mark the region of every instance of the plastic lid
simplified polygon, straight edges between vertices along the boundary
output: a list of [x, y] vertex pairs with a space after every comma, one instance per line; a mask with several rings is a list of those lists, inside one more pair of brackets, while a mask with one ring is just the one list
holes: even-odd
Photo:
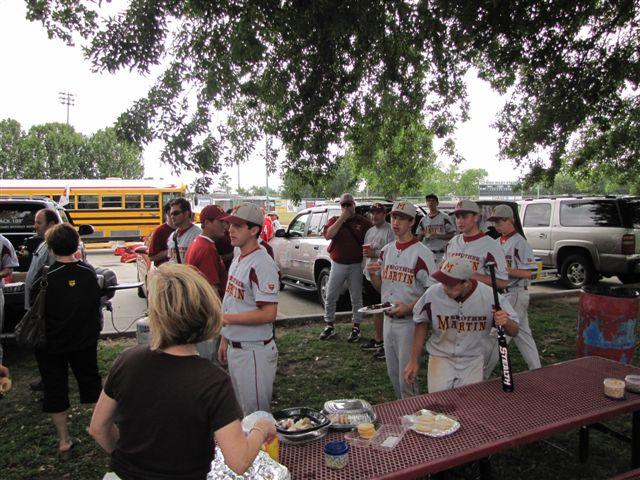
[[271, 413], [263, 411], [257, 411], [243, 418], [241, 425], [244, 433], [248, 434], [255, 423], [259, 419], [267, 419], [271, 421], [275, 424], [275, 419]]
[[636, 298], [640, 296], [640, 292], [636, 289], [623, 287], [612, 287], [604, 286], [598, 285], [600, 286], [586, 286], [581, 288], [582, 292], [589, 294], [622, 298]]
[[329, 455], [335, 456], [339, 456], [344, 454], [349, 451], [349, 445], [342, 441], [333, 441], [325, 444], [324, 448], [324, 452]]

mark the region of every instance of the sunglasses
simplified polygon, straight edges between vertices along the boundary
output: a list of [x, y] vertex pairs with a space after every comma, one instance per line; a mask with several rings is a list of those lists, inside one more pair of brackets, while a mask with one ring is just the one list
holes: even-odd
[[172, 211], [168, 214], [171, 216], [177, 216], [185, 212], [181, 210], [175, 210], [177, 211]]
[[349, 202], [345, 202], [347, 203], [341, 203], [341, 207], [349, 207], [353, 206], [353, 203]]

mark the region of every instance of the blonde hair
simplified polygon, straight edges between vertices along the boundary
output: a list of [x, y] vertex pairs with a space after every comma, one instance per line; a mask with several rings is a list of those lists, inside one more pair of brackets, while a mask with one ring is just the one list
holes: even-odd
[[149, 310], [148, 315], [150, 324], [151, 344], [151, 349], [161, 349], [176, 345], [195, 344], [212, 338], [220, 329], [222, 315], [221, 304], [217, 294], [213, 288], [199, 271], [194, 267], [187, 265], [171, 263], [166, 263], [159, 267], [155, 273], [149, 276]]

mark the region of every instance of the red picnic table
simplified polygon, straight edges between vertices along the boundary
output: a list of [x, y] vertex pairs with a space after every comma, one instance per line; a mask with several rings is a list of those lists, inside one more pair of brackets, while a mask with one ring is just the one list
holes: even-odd
[[343, 432], [331, 432], [321, 440], [301, 445], [282, 445], [280, 461], [290, 469], [293, 480], [344, 479], [410, 479], [441, 471], [562, 432], [603, 421], [633, 411], [632, 444], [632, 469], [640, 466], [640, 394], [626, 392], [625, 400], [612, 400], [603, 395], [603, 379], [608, 377], [623, 378], [628, 374], [640, 374], [640, 368], [597, 357], [583, 357], [515, 375], [515, 392], [509, 393], [502, 392], [500, 378], [450, 390], [384, 403], [373, 407], [380, 423], [400, 425], [400, 416], [413, 413], [423, 408], [454, 416], [461, 424], [460, 430], [447, 437], [431, 438], [408, 431], [392, 452], [382, 452], [371, 448], [351, 448], [348, 466], [342, 470], [332, 470], [324, 466], [323, 445], [330, 441], [343, 439]]

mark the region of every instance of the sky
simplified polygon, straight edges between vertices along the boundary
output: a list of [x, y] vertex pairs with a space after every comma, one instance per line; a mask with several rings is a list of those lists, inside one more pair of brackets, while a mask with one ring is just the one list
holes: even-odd
[[[15, 0], [0, 0], [0, 68], [3, 74], [0, 78], [0, 119], [12, 118], [19, 121], [25, 131], [35, 124], [66, 121], [66, 107], [59, 102], [59, 92], [73, 93], [75, 104], [69, 109], [69, 123], [78, 131], [86, 135], [109, 126], [135, 101], [144, 96], [160, 71], [153, 71], [146, 77], [136, 72], [123, 71], [113, 74], [92, 72], [79, 47], [69, 47], [59, 40], [50, 40], [41, 24], [25, 20], [26, 8], [23, 2]], [[519, 173], [514, 165], [497, 160], [498, 147], [497, 132], [490, 127], [504, 100], [485, 83], [470, 73], [467, 77], [470, 105], [470, 120], [459, 126], [455, 138], [458, 151], [466, 160], [461, 164], [460, 169], [483, 168], [489, 172], [489, 179], [496, 181], [516, 180]], [[197, 177], [189, 171], [174, 175], [159, 159], [162, 146], [161, 142], [152, 142], [143, 153], [146, 177], [180, 179], [189, 184]], [[255, 158], [240, 166], [240, 183], [243, 188], [265, 184], [265, 168], [262, 159]], [[237, 187], [237, 167], [226, 168], [233, 187]], [[280, 187], [279, 172], [269, 177], [269, 187]], [[444, 156], [440, 160], [446, 165], [448, 161]]]

